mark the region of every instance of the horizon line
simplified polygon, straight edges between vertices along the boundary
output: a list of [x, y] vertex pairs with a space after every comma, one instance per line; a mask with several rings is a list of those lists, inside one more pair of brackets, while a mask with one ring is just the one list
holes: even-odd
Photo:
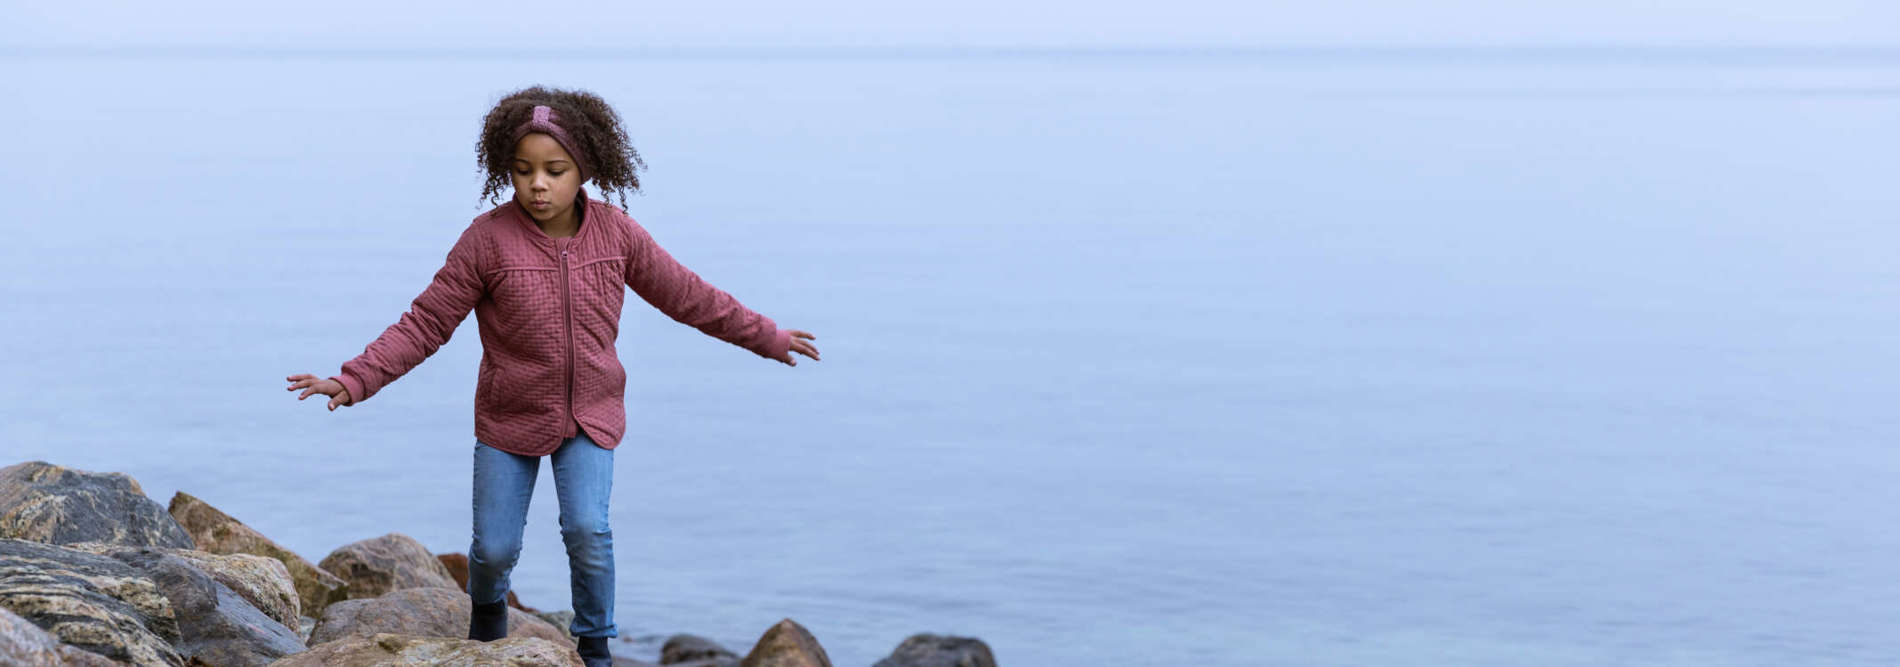
[[231, 44], [146, 44], [106, 45], [86, 44], [0, 45], [0, 57], [39, 56], [94, 57], [172, 57], [411, 59], [447, 58], [466, 59], [752, 59], [774, 57], [795, 59], [878, 58], [962, 59], [1132, 56], [1136, 57], [1385, 58], [1410, 56], [1441, 60], [1502, 56], [1571, 59], [1626, 59], [1637, 56], [1689, 61], [1721, 55], [1728, 62], [1739, 56], [1754, 56], [1751, 60], [1844, 60], [1879, 61], [1900, 60], [1900, 46], [1857, 44], [1687, 44], [1582, 42], [1526, 45], [1504, 44], [1181, 45], [804, 45], [725, 46], [721, 45], [675, 45], [501, 49], [483, 46], [291, 46]]

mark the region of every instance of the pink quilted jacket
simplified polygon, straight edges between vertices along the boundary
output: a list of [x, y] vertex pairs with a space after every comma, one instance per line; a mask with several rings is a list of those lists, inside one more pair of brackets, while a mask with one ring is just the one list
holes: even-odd
[[603, 448], [616, 448], [625, 432], [624, 386], [627, 377], [615, 351], [625, 285], [670, 318], [767, 358], [784, 357], [790, 345], [790, 334], [678, 263], [619, 207], [587, 197], [584, 188], [579, 196], [580, 229], [572, 238], [550, 238], [513, 200], [476, 217], [449, 251], [444, 265], [406, 313], [331, 378], [346, 387], [353, 404], [367, 399], [433, 354], [451, 335], [472, 308], [476, 314], [483, 351], [474, 398], [475, 439], [506, 452], [535, 456], [549, 454], [580, 429]]

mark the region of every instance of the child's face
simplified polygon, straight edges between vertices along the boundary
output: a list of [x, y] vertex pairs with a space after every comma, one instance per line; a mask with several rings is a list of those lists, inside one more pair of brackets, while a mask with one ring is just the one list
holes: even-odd
[[516, 146], [512, 177], [516, 201], [538, 222], [548, 222], [569, 219], [581, 184], [579, 171], [572, 157], [548, 134], [532, 132], [523, 136]]

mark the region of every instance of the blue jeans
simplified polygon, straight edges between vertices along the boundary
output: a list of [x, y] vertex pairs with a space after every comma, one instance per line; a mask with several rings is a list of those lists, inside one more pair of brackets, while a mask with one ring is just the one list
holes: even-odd
[[[557, 493], [561, 531], [568, 555], [574, 618], [568, 630], [576, 637], [618, 637], [614, 619], [614, 562], [612, 552], [612, 532], [608, 514], [612, 477], [612, 451], [599, 447], [582, 432], [564, 442], [550, 456]], [[541, 458], [507, 453], [477, 441], [474, 448], [473, 477], [473, 539], [469, 552], [468, 592], [474, 604], [502, 601], [509, 589], [509, 575], [519, 556], [528, 509]]]

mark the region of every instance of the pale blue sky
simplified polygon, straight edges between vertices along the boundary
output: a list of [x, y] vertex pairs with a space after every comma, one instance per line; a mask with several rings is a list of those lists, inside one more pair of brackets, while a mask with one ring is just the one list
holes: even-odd
[[997, 46], [1210, 46], [1638, 44], [1653, 45], [1900, 45], [1900, 3], [1845, 0], [1685, 0], [1665, 3], [1631, 0], [1556, 0], [1540, 2], [1493, 0], [1337, 0], [1332, 2], [1000, 0], [851, 0], [576, 3], [559, 13], [543, 9], [556, 3], [423, 0], [414, 2], [334, 0], [292, 8], [254, 1], [144, 3], [79, 1], [10, 4], [0, 25], [0, 42], [9, 45], [257, 45], [303, 48], [460, 48], [505, 42], [532, 48], [695, 46]]

